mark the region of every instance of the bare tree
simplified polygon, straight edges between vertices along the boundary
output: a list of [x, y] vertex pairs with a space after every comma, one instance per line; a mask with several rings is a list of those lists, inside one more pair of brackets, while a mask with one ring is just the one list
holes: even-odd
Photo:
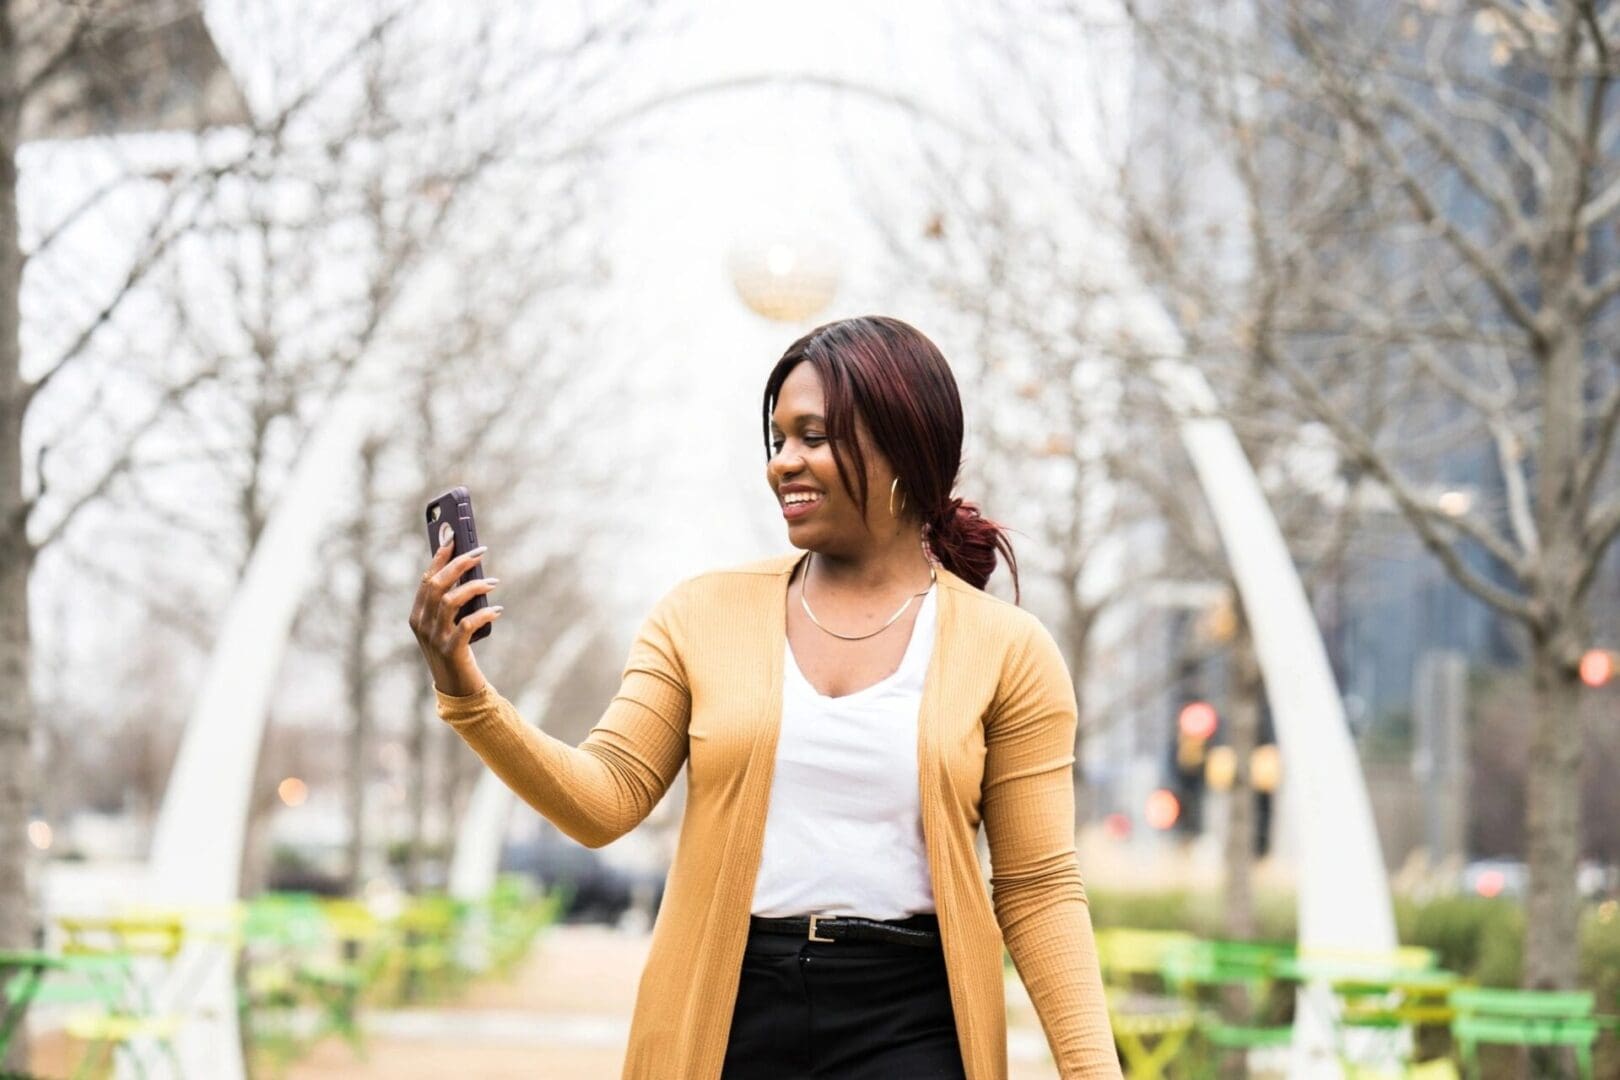
[[[879, 177], [867, 178], [873, 221], [896, 259], [898, 287], [912, 286], [957, 315], [953, 332], [972, 343], [971, 356], [957, 359], [978, 434], [973, 473], [1020, 525], [1035, 523], [1026, 557], [1067, 603], [1061, 625], [1078, 685], [1086, 680], [1092, 633], [1102, 615], [1124, 598], [1138, 599], [1156, 585], [1198, 580], [1235, 599], [1237, 588], [1176, 437], [1175, 423], [1147, 369], [1154, 359], [1107, 331], [1108, 282], [1086, 240], [1100, 202], [1082, 184], [1096, 147], [1073, 143], [1066, 112], [1045, 80], [1052, 74], [1018, 21], [1015, 30], [987, 25], [981, 38], [997, 61], [979, 92], [982, 116], [995, 121], [996, 138], [963, 139], [958, 131], [929, 131], [918, 137], [919, 167], [899, 184], [908, 200], [923, 192], [930, 210], [919, 223]], [[1339, 577], [1361, 508], [1362, 486], [1316, 475], [1327, 439], [1321, 425], [1307, 427], [1252, 384], [1232, 420], [1299, 559], [1308, 593]], [[1223, 655], [1229, 669], [1226, 729], [1238, 761], [1228, 846], [1226, 919], [1234, 935], [1252, 932], [1253, 792], [1247, 762], [1259, 736], [1263, 692], [1245, 613], [1232, 599], [1230, 626], [1221, 639], [1198, 647]], [[1162, 678], [1152, 685], [1111, 687], [1108, 701], [1089, 701], [1077, 684], [1085, 732], [1093, 733], [1115, 715], [1162, 707]], [[1141, 535], [1156, 536], [1152, 551], [1136, 549], [1106, 590], [1087, 583], [1088, 572], [1107, 549]], [[1270, 298], [1256, 292], [1231, 299], [1253, 322], [1263, 317]], [[1130, 223], [1154, 225], [1142, 192], [1132, 192]], [[1185, 193], [1167, 181], [1154, 191], [1164, 202]], [[1187, 351], [1198, 356], [1207, 343], [1194, 338]], [[1023, 120], [1012, 102], [1031, 107]]]
[[[360, 10], [343, 4], [296, 12], [245, 2], [236, 14], [257, 33], [254, 112], [249, 116], [216, 64], [195, 80], [200, 98], [172, 116], [172, 77], [187, 74], [203, 25], [194, 3], [64, 5], [15, 1], [0, 6], [0, 538], [0, 694], [0, 946], [25, 946], [32, 938], [23, 837], [31, 803], [28, 579], [39, 551], [93, 533], [98, 511], [137, 510], [125, 521], [163, 523], [156, 573], [135, 576], [154, 599], [170, 595], [175, 622], [190, 624], [197, 567], [175, 559], [176, 539], [191, 536], [218, 570], [244, 565], [301, 441], [364, 355], [403, 348], [398, 311], [432, 309], [447, 244], [526, 260], [551, 231], [578, 219], [582, 170], [592, 159], [587, 106], [646, 14], [639, 1], [569, 23], [542, 22], [516, 5], [472, 13], [401, 0]], [[83, 196], [20, 234], [17, 210], [17, 152], [31, 125], [55, 116], [55, 131], [88, 132], [77, 109], [116, 117], [126, 97], [163, 112], [164, 125], [188, 129], [224, 121], [234, 128], [196, 142], [194, 155], [153, 165], [128, 154]], [[104, 214], [133, 190], [139, 210], [127, 252], [97, 260], [83, 288], [63, 287], [77, 272], [74, 237], [105, 228]], [[466, 201], [505, 190], [504, 210], [521, 184], [531, 197], [554, 196], [521, 221], [493, 226]], [[40, 349], [24, 379], [19, 296], [28, 281], [44, 281]], [[546, 273], [512, 275], [530, 292], [592, 263], [588, 247], [575, 240]], [[89, 573], [127, 582], [126, 566], [103, 546]], [[186, 48], [151, 39], [156, 27], [180, 27]], [[33, 420], [32, 460], [25, 469], [24, 419]], [[133, 531], [116, 550], [128, 555], [143, 543]], [[190, 498], [174, 499], [177, 482], [197, 483]]]
[[[1613, 458], [1620, 421], [1620, 369], [1614, 362], [1620, 280], [1613, 261], [1620, 210], [1620, 129], [1612, 94], [1620, 13], [1600, 5], [1422, 2], [1382, 5], [1266, 1], [1231, 5], [1131, 4], [1127, 8], [1156, 78], [1152, 109], [1171, 85], [1185, 88], [1198, 124], [1177, 133], [1208, 150], [1203, 182], [1221, 194], [1199, 206], [1206, 232], [1138, 233], [1139, 251], [1174, 312], [1204, 340], [1223, 339], [1234, 364], [1221, 382], [1233, 397], [1256, 390], [1327, 428], [1348, 473], [1373, 483], [1459, 585], [1523, 629], [1535, 691], [1527, 815], [1530, 873], [1525, 984], [1567, 988], [1577, 977], [1575, 868], [1579, 850], [1580, 658], [1591, 642], [1590, 592], [1620, 527]], [[1497, 481], [1475, 497], [1455, 489], [1455, 463], [1476, 448], [1487, 453]], [[1232, 297], [1266, 296], [1257, 318], [1240, 318]]]
[[[1016, 185], [998, 170], [1008, 163], [976, 157], [955, 132], [924, 132], [916, 147], [920, 164], [897, 185], [892, 175], [862, 177], [867, 220], [886, 244], [896, 293], [949, 312], [936, 334], [956, 344], [952, 360], [970, 422], [959, 486], [992, 516], [1013, 528], [1022, 581], [1053, 604], [1054, 629], [1070, 667], [1080, 714], [1075, 752], [1077, 761], [1097, 719], [1087, 701], [1089, 638], [1101, 614], [1130, 587], [1122, 580], [1100, 590], [1089, 568], [1099, 548], [1124, 525], [1130, 509], [1113, 498], [1097, 447], [1098, 431], [1115, 404], [1107, 386], [1098, 383], [1100, 357], [1077, 329], [1088, 317], [1096, 293], [1079, 287], [1060, 237], [1020, 209]], [[1076, 770], [1076, 819], [1089, 819], [1090, 792]], [[928, 208], [920, 221], [914, 209], [917, 192], [926, 192]]]
[[[34, 940], [34, 922], [27, 881], [25, 827], [35, 796], [33, 782], [34, 707], [31, 693], [28, 582], [41, 542], [30, 537], [30, 520], [43, 491], [37, 463], [31, 477], [25, 467], [23, 428], [32, 402], [84, 349], [69, 336], [35, 378], [23, 375], [21, 296], [25, 263], [35, 267], [48, 258], [63, 229], [86, 209], [82, 204], [45, 229], [25, 252], [20, 226], [18, 197], [18, 152], [25, 139], [154, 127], [199, 127], [242, 119], [241, 101], [228, 81], [223, 79], [195, 3], [66, 5], [10, 0], [0, 5], [0, 544], [0, 746], [0, 947], [24, 947]], [[171, 73], [191, 74], [200, 93], [177, 109], [163, 110], [154, 95]], [[129, 267], [129, 278], [138, 278], [163, 245], [168, 229], [159, 225]], [[86, 339], [106, 323], [118, 299], [94, 304], [79, 336]], [[26, 1056], [25, 1042], [18, 1039], [3, 1066], [20, 1068]], [[144, 177], [172, 193], [185, 186], [171, 178]]]
[[[515, 682], [534, 669], [567, 620], [598, 618], [599, 607], [578, 594], [578, 569], [568, 551], [621, 525], [608, 492], [623, 491], [624, 463], [610, 456], [592, 457], [587, 429], [609, 404], [601, 400], [617, 382], [610, 378], [588, 387], [569, 374], [580, 367], [580, 329], [550, 330], [557, 340], [515, 349], [511, 331], [525, 323], [524, 305], [507, 296], [467, 296], [459, 314], [414, 368], [412, 421], [376, 436], [377, 470], [389, 480], [355, 510], [374, 540], [345, 553], [356, 594], [343, 628], [348, 640], [351, 732], [369, 732], [371, 700], [380, 684], [395, 683], [408, 687], [402, 739], [409, 768], [406, 787], [412, 825], [407, 840], [406, 878], [413, 888], [422, 886], [432, 747], [444, 821], [452, 821], [482, 764], [439, 724], [415, 641], [398, 633], [398, 613], [407, 609], [428, 552], [421, 514], [428, 500], [456, 482], [473, 491], [481, 536], [501, 548], [492, 568], [502, 581], [501, 596], [523, 599], [491, 643], [491, 670], [512, 672]], [[596, 279], [587, 269], [563, 263], [536, 275], [528, 284], [529, 301], [551, 308], [571, 289], [589, 289]], [[351, 736], [351, 814], [356, 825], [351, 851], [358, 849], [369, 734]], [[549, 280], [552, 272], [568, 276], [569, 285]], [[358, 602], [368, 588], [375, 594], [370, 605]], [[356, 696], [354, 686], [373, 688]]]

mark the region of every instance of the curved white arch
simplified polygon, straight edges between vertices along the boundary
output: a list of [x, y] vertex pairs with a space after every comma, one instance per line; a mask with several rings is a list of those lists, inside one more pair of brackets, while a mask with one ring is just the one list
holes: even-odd
[[[250, 794], [275, 683], [300, 603], [316, 573], [323, 520], [310, 518], [302, 493], [329, 489], [355, 465], [374, 396], [356, 370], [311, 433], [250, 556], [245, 573], [228, 606], [193, 703], [157, 821], [149, 865], [148, 900], [185, 909], [217, 907], [236, 901]], [[190, 1000], [174, 1002], [194, 1017], [181, 1027], [174, 1044], [183, 1075], [239, 1080], [245, 1076], [235, 1005], [234, 963], [206, 953], [226, 947], [206, 940], [186, 947], [199, 954], [174, 966], [177, 971], [206, 969], [209, 975], [194, 989], [174, 985], [164, 990], [171, 999], [184, 991]], [[120, 1075], [127, 1075], [129, 1055], [120, 1055]]]
[[[1283, 799], [1297, 828], [1299, 855], [1297, 882], [1298, 938], [1300, 949], [1390, 950], [1398, 944], [1388, 881], [1367, 789], [1319, 628], [1282, 534], [1253, 469], [1201, 371], [1182, 359], [1182, 339], [1156, 300], [1139, 287], [1120, 296], [1124, 324], [1158, 356], [1150, 371], [1177, 420], [1177, 427], [1219, 531], [1252, 631], [1284, 765]], [[1333, 996], [1326, 984], [1310, 984], [1298, 993], [1290, 1077], [1340, 1077], [1344, 1072], [1333, 1047]], [[1357, 1033], [1351, 1052], [1365, 1064], [1390, 1063], [1409, 1031]]]

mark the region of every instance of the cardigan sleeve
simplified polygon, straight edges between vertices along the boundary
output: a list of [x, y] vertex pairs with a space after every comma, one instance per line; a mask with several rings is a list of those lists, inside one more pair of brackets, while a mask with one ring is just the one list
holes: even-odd
[[685, 761], [691, 696], [679, 649], [679, 586], [660, 600], [638, 630], [622, 674], [620, 688], [595, 726], [577, 748], [523, 721], [514, 706], [488, 683], [473, 695], [453, 696], [436, 689], [438, 713], [509, 788], [571, 838], [593, 848], [605, 845], [641, 823], [657, 804]]
[[1078, 712], [1072, 682], [1059, 649], [1044, 626], [1031, 617], [1029, 633], [1008, 659], [992, 714], [986, 724], [986, 758], [981, 803], [991, 861], [991, 890], [995, 915], [1010, 954], [1035, 1006], [1062, 1078], [1119, 1078], [1121, 1074], [1107, 1011], [1088, 905], [1076, 856], [1072, 773]]

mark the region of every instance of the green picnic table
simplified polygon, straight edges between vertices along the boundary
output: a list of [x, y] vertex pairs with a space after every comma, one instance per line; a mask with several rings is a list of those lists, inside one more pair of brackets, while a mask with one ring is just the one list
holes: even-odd
[[1161, 1080], [1198, 1025], [1199, 1013], [1187, 1003], [1173, 998], [1109, 989], [1107, 996], [1112, 1031], [1124, 1057], [1124, 1073], [1128, 1080]]
[[[1448, 1058], [1419, 1062], [1412, 1059], [1412, 1046], [1403, 1039], [1395, 1043], [1366, 1045], [1366, 1038], [1381, 1039], [1373, 1032], [1386, 1031], [1392, 1041], [1399, 1030], [1449, 1024], [1456, 1013], [1448, 999], [1462, 984], [1461, 976], [1438, 967], [1438, 957], [1432, 950], [1409, 945], [1387, 950], [1322, 948], [1306, 949], [1291, 965], [1290, 976], [1302, 982], [1317, 981], [1329, 986], [1338, 1011], [1330, 1018], [1337, 1038], [1340, 1061], [1348, 1080], [1455, 1080], [1458, 1072]], [[1351, 1032], [1367, 1032], [1358, 1047]], [[1375, 1064], [1364, 1060], [1371, 1049]], [[1392, 1051], [1397, 1060], [1384, 1059]]]

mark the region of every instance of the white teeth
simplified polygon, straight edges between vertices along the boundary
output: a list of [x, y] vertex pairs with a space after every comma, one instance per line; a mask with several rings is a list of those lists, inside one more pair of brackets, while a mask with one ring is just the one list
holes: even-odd
[[807, 493], [794, 493], [786, 495], [783, 499], [784, 503], [789, 505], [814, 501], [820, 497], [819, 495]]

